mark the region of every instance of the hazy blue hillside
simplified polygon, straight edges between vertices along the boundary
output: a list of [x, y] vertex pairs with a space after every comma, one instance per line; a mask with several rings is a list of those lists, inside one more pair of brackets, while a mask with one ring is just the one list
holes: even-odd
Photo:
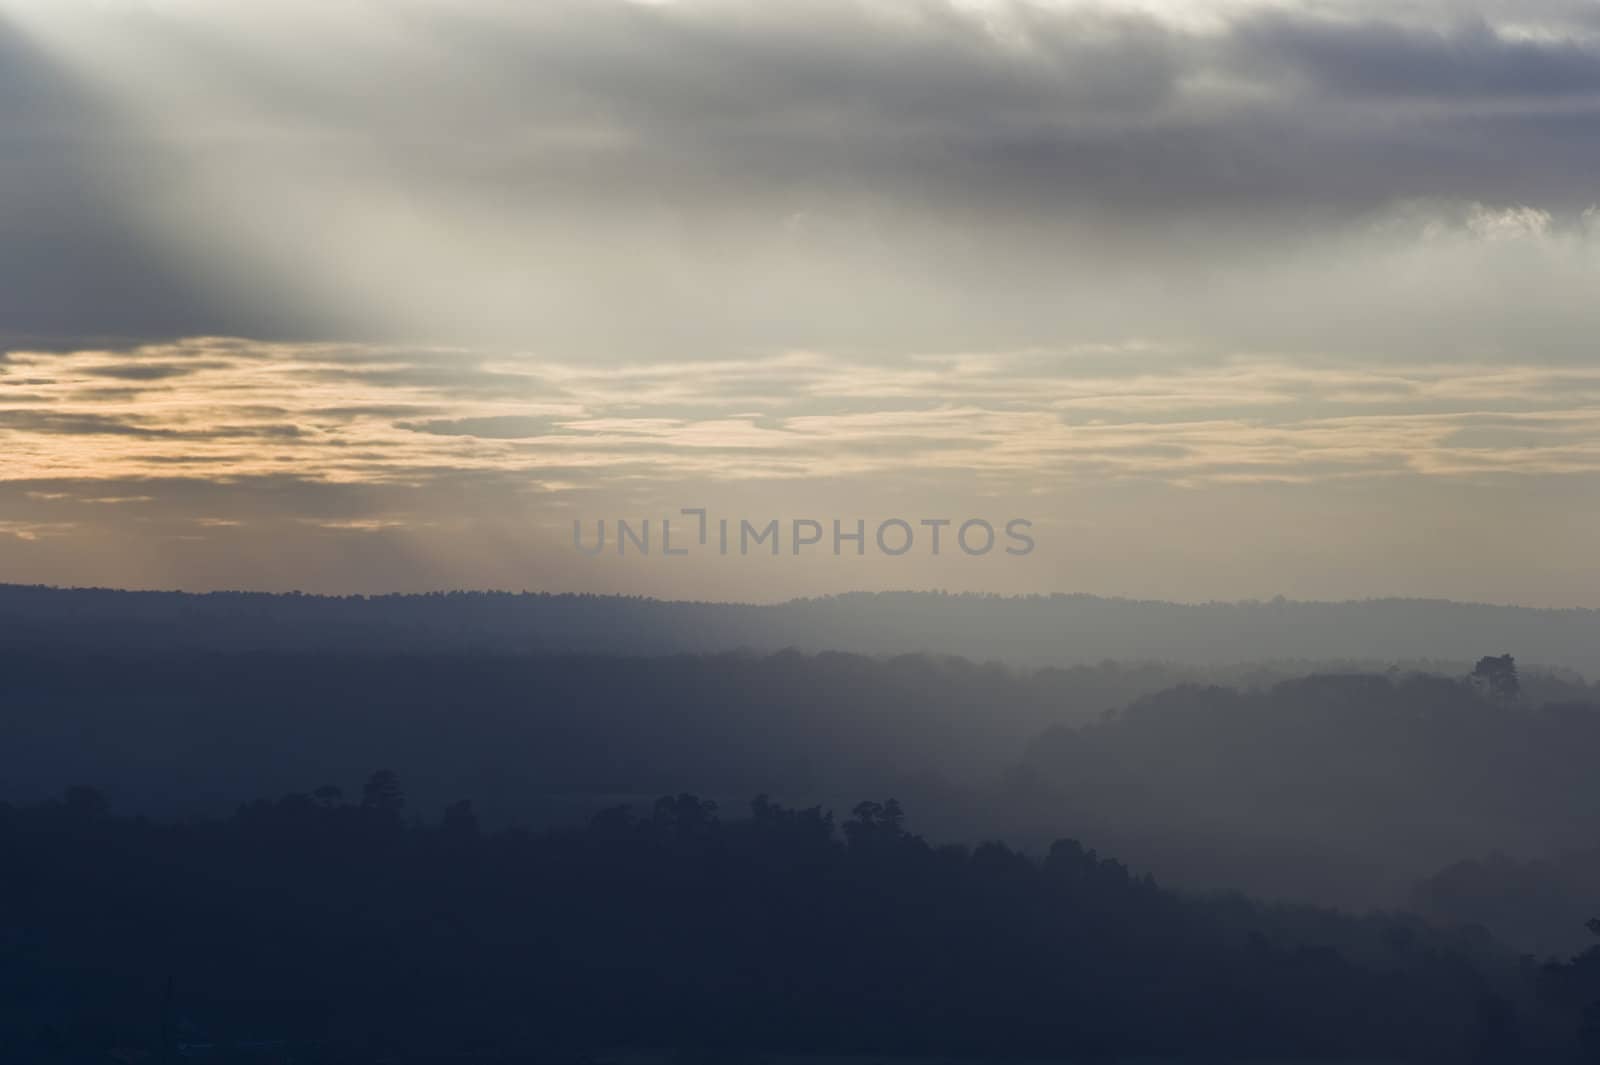
[[23, 647], [44, 644], [139, 648], [567, 651], [646, 654], [753, 649], [845, 650], [868, 654], [930, 652], [1035, 665], [1089, 663], [1109, 658], [1205, 664], [1282, 660], [1387, 662], [1430, 659], [1464, 663], [1483, 653], [1514, 651], [1522, 662], [1600, 673], [1600, 610], [1558, 610], [1398, 599], [1330, 603], [1286, 601], [1186, 604], [1062, 595], [1016, 598], [928, 593], [864, 593], [763, 605], [657, 601], [644, 598], [475, 592], [347, 598], [246, 593], [186, 594], [0, 586], [0, 646]]

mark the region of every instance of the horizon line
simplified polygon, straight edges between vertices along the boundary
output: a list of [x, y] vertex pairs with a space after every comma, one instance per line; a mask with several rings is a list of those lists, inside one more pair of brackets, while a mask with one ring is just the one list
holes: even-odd
[[1059, 591], [1017, 594], [913, 588], [878, 590], [864, 589], [767, 601], [670, 598], [641, 594], [492, 588], [457, 588], [371, 593], [309, 592], [297, 589], [282, 591], [241, 588], [217, 588], [200, 591], [180, 588], [135, 588], [92, 585], [61, 585], [0, 581], [0, 593], [20, 591], [197, 597], [253, 597], [347, 601], [441, 598], [445, 597], [580, 598], [650, 603], [665, 606], [705, 606], [762, 609], [821, 603], [852, 598], [918, 597], [1000, 601], [1016, 603], [1050, 600], [1086, 600], [1111, 604], [1189, 608], [1223, 607], [1399, 605], [1410, 604], [1561, 614], [1589, 614], [1600, 612], [1600, 607], [1578, 606], [1557, 607], [1421, 596], [1376, 596], [1346, 599], [1300, 599], [1279, 595], [1269, 598], [1186, 600], [1129, 597]]

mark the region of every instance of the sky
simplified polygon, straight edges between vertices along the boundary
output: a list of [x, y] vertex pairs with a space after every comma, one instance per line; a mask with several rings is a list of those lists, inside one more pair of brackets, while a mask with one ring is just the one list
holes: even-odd
[[[1005, 0], [539, 0], [0, 0], [0, 582], [372, 593], [472, 587], [763, 600], [863, 589], [1076, 592], [1178, 600], [1419, 596], [1559, 606], [1600, 606], [1600, 330], [1600, 7], [1582, 2], [1016, 3]], [[661, 519], [685, 533], [688, 508], [781, 531], [780, 548], [660, 554]], [[947, 539], [964, 521], [1029, 521], [1031, 552], [967, 555]], [[866, 549], [792, 546], [795, 520], [866, 526]], [[617, 519], [654, 525], [653, 554], [616, 554]], [[873, 531], [897, 517], [916, 537], [903, 555], [881, 551]], [[574, 548], [575, 521], [589, 544], [603, 520], [613, 541], [595, 556]], [[923, 520], [952, 522], [937, 556]]]

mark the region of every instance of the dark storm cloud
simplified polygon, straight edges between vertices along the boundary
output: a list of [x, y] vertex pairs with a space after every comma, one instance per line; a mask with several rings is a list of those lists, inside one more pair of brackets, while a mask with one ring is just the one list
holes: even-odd
[[[430, 187], [568, 203], [663, 204], [737, 220], [741, 213], [854, 203], [939, 212], [927, 224], [969, 226], [1056, 209], [1115, 213], [1099, 220], [1124, 225], [1227, 208], [1234, 224], [1281, 225], [1289, 211], [1367, 211], [1400, 197], [1463, 196], [1493, 201], [1538, 199], [1586, 207], [1600, 126], [1592, 102], [1569, 98], [1600, 86], [1598, 54], [1587, 41], [1518, 39], [1485, 23], [1437, 28], [1289, 12], [1241, 16], [1213, 31], [1186, 30], [1148, 17], [1004, 5], [989, 19], [936, 3], [909, 5], [891, 18], [860, 4], [578, 5], [556, 2], [506, 21], [411, 11], [415, 25], [482, 64], [467, 121], [450, 122], [442, 110], [462, 93], [441, 83], [408, 132], [433, 137], [436, 151], [408, 159]], [[321, 118], [348, 131], [370, 122], [405, 124], [348, 85], [331, 91]], [[517, 130], [500, 153], [482, 149], [490, 130]], [[1419, 96], [1451, 104], [1430, 114], [1404, 109]]]
[[[504, 25], [436, 12], [415, 16], [463, 53], [489, 58], [483, 121], [586, 132], [563, 145], [529, 143], [509, 170], [558, 190], [633, 198], [659, 188], [689, 203], [733, 197], [734, 203], [814, 190], [962, 203], [968, 211], [1002, 213], [1022, 194], [1027, 206], [1118, 205], [1170, 214], [1260, 200], [1306, 206], [1371, 207], [1395, 196], [1463, 194], [1494, 200], [1560, 192], [1572, 203], [1593, 195], [1584, 165], [1597, 159], [1593, 136], [1580, 151], [1558, 150], [1573, 132], [1596, 130], [1593, 100], [1572, 114], [1570, 97], [1600, 89], [1600, 54], [1588, 39], [1520, 37], [1482, 21], [1434, 26], [1288, 11], [1239, 15], [1211, 30], [1186, 29], [1145, 16], [998, 4], [988, 17], [936, 3], [902, 5], [891, 14], [857, 3], [628, 5], [553, 3]], [[1482, 150], [1474, 136], [1491, 131], [1518, 151], [1545, 148], [1557, 179], [1537, 186], [1520, 183], [1521, 168]], [[1498, 110], [1508, 102], [1549, 105], [1560, 129]], [[1446, 114], [1395, 110], [1418, 97], [1449, 100]], [[462, 158], [451, 152], [423, 163], [448, 174]], [[1206, 79], [1249, 91], [1229, 94], [1194, 87]], [[481, 128], [468, 121], [447, 142], [480, 136]], [[349, 114], [371, 116], [369, 100]]]
[[1397, 26], [1374, 19], [1355, 21], [1309, 18], [1280, 11], [1243, 20], [1233, 32], [1234, 54], [1245, 67], [1256, 66], [1266, 75], [1297, 81], [1314, 90], [1359, 98], [1372, 98], [1524, 101], [1600, 93], [1600, 51], [1591, 40], [1520, 38], [1503, 34], [1483, 19], [1466, 19], [1446, 27]]
[[[688, 358], [820, 343], [906, 348], [930, 342], [1016, 344], [1078, 332], [1103, 339], [1114, 325], [1052, 309], [1047, 293], [1080, 290], [1089, 305], [1122, 271], [1158, 275], [1186, 289], [1193, 271], [1251, 266], [1267, 250], [1314, 249], [1400, 200], [1450, 199], [1541, 206], [1566, 226], [1596, 197], [1591, 176], [1600, 166], [1600, 61], [1593, 10], [1556, 0], [1492, 7], [1472, 21], [1445, 5], [1319, 5], [1263, 11], [1195, 5], [1200, 21], [1041, 4], [735, 0], [398, 3], [333, 12], [324, 4], [109, 6], [81, 19], [1, 0], [0, 77], [0, 221], [9, 253], [0, 264], [0, 319], [11, 336], [148, 337], [212, 332], [286, 339], [333, 336], [527, 343], [549, 354], [616, 359]], [[512, 394], [528, 384], [476, 369], [470, 388]], [[370, 372], [430, 385], [423, 364]], [[442, 353], [435, 380], [462, 372]], [[317, 369], [330, 382], [355, 367]]]

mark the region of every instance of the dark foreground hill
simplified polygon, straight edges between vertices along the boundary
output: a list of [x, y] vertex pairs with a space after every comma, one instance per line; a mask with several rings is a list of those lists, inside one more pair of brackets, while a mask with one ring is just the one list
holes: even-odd
[[1400, 599], [1334, 603], [1276, 601], [1187, 605], [1066, 595], [1011, 598], [933, 593], [864, 593], [767, 605], [673, 602], [621, 597], [485, 593], [336, 598], [236, 593], [199, 595], [0, 586], [0, 645], [215, 650], [546, 651], [627, 654], [700, 653], [736, 649], [845, 650], [869, 654], [936, 653], [1033, 665], [1094, 663], [1106, 658], [1200, 664], [1285, 660], [1332, 661], [1462, 660], [1464, 656], [1516, 650], [1524, 662], [1600, 673], [1600, 610], [1549, 610]]
[[[1002, 846], [936, 847], [907, 832], [897, 803], [861, 803], [841, 826], [823, 809], [789, 810], [759, 798], [730, 819], [690, 794], [602, 813], [586, 828], [540, 834], [480, 831], [469, 802], [453, 803], [438, 821], [411, 818], [398, 779], [373, 773], [356, 805], [329, 791], [243, 806], [232, 818], [169, 825], [112, 816], [98, 792], [76, 788], [62, 801], [0, 809], [0, 990], [0, 1040], [11, 1061], [227, 1060], [371, 1063], [450, 1053], [457, 1060], [579, 1061], [616, 1047], [678, 1048], [678, 1061], [753, 1061], [752, 1051], [1106, 1061], [1148, 1055], [1188, 1061], [1343, 1060], [1510, 1063], [1575, 1060], [1586, 973], [1568, 966], [1539, 975], [1474, 935], [1439, 931], [1405, 917], [1350, 918], [1319, 910], [1181, 898], [1066, 839], [1032, 859]], [[232, 1058], [217, 1048], [249, 1044]]]

